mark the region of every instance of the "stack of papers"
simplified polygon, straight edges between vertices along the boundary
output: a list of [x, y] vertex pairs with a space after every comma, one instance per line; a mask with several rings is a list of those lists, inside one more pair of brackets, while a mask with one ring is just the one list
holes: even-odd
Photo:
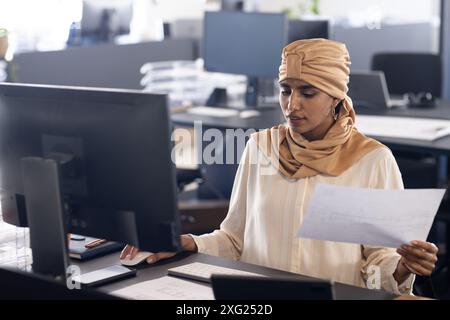
[[303, 222], [298, 232], [298, 236], [311, 239], [353, 243], [397, 248], [402, 244], [406, 244], [413, 240], [426, 240], [438, 208], [446, 189], [416, 189], [396, 190], [370, 189], [347, 187], [319, 184], [312, 197]]
[[359, 131], [369, 136], [386, 137], [410, 139], [418, 140], [431, 141], [438, 139], [445, 136], [450, 135], [450, 120], [424, 119], [416, 118], [377, 116], [357, 115], [356, 122], [356, 126]]
[[214, 294], [211, 287], [204, 285], [168, 276], [165, 276], [157, 279], [142, 282], [110, 293], [112, 294], [126, 299], [143, 300], [214, 300]]

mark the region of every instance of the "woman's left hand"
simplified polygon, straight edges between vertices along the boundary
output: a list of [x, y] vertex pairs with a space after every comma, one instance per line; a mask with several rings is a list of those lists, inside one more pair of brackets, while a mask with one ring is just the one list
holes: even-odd
[[403, 279], [411, 273], [423, 276], [429, 276], [433, 271], [438, 258], [437, 257], [438, 249], [435, 244], [419, 240], [415, 240], [408, 244], [403, 244], [396, 250], [402, 257], [396, 269], [397, 276]]

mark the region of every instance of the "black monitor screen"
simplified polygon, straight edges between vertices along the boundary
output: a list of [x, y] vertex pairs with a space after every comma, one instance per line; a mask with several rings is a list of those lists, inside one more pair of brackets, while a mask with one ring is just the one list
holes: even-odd
[[38, 157], [46, 159], [59, 159], [62, 196], [68, 218], [69, 232], [134, 244], [146, 250], [177, 250], [179, 243], [179, 226], [176, 196], [175, 170], [171, 157], [170, 129], [166, 96], [130, 90], [115, 90], [16, 84], [0, 84], [0, 185], [3, 217], [5, 221], [18, 225], [26, 225], [26, 195], [24, 191], [23, 172], [21, 165], [22, 159], [29, 157]]
[[253, 77], [268, 77], [275, 78], [278, 74], [278, 69], [281, 58], [281, 51], [287, 40], [287, 21], [284, 14], [272, 13], [257, 13], [224, 11], [222, 12], [208, 12], [205, 14], [204, 29], [204, 55], [205, 69], [209, 71], [237, 74], [241, 74]]
[[222, 0], [221, 3], [221, 10], [227, 11], [225, 10], [234, 11], [242, 11], [244, 8], [244, 0]]
[[289, 30], [288, 35], [288, 41], [289, 43], [297, 40], [315, 38], [322, 38], [329, 39], [329, 24], [328, 20], [289, 20], [288, 26]]

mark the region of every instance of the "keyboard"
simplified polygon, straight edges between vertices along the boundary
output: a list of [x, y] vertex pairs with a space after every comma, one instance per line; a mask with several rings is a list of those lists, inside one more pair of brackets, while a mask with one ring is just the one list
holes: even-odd
[[248, 276], [265, 277], [264, 275], [234, 269], [217, 266], [203, 263], [196, 262], [168, 269], [168, 275], [185, 278], [192, 280], [195, 280], [203, 282], [211, 283], [211, 274], [228, 275]]

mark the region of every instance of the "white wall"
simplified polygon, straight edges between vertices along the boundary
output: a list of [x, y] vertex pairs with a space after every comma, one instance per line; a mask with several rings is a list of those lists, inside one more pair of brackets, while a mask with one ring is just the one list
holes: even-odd
[[[217, 10], [220, 6], [220, 2], [208, 2], [204, 0], [157, 0], [158, 6], [158, 10], [161, 16], [164, 21], [172, 21], [178, 19], [194, 18], [198, 19], [203, 18], [204, 12], [206, 10]], [[152, 1], [154, 0], [147, 0]]]

